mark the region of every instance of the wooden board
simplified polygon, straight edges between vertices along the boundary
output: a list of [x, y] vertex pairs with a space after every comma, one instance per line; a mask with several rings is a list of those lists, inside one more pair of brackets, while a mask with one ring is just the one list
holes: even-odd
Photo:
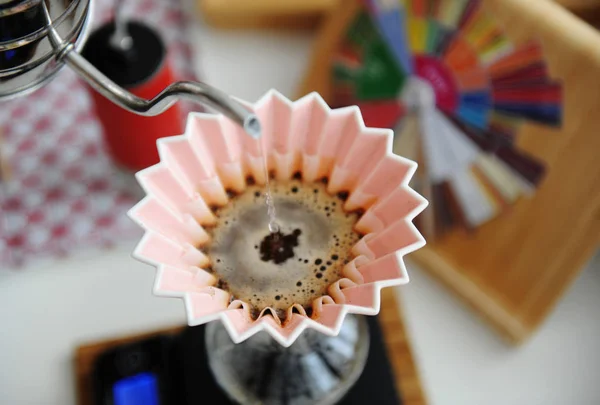
[[268, 29], [272, 28], [279, 29], [314, 29], [320, 25], [324, 16], [336, 7], [338, 0], [251, 0], [197, 0], [203, 19], [215, 27], [231, 29], [249, 28]]
[[572, 11], [577, 11], [575, 12], [584, 11], [588, 11], [596, 9], [600, 9], [600, 0], [553, 0], [557, 3]]
[[[486, 5], [505, 28], [509, 37], [517, 42], [538, 38], [543, 45], [552, 76], [562, 79], [565, 92], [565, 114], [563, 127], [559, 131], [528, 124], [519, 136], [518, 147], [547, 162], [549, 172], [541, 187], [532, 198], [521, 201], [506, 214], [468, 235], [458, 231], [446, 238], [414, 253], [410, 256], [444, 282], [512, 342], [523, 342], [537, 329], [598, 247], [600, 240], [600, 165], [597, 160], [600, 150], [600, 94], [597, 90], [600, 74], [600, 35], [595, 30], [555, 3], [543, 0], [534, 1], [512, 0], [486, 0]], [[330, 57], [343, 33], [360, 6], [357, 0], [347, 2], [329, 17], [321, 29], [308, 70], [298, 96], [317, 91], [330, 101]]]
[[413, 355], [409, 336], [406, 330], [403, 319], [402, 310], [394, 288], [386, 288], [381, 291], [381, 305], [379, 318], [381, 327], [383, 332], [389, 357], [395, 374], [397, 390], [402, 394], [403, 405], [424, 405], [428, 403], [420, 381], [417, 367]]
[[[284, 1], [276, 0], [197, 0], [199, 9], [205, 21], [218, 28], [235, 29], [316, 29], [327, 15], [338, 7], [338, 0], [288, 0]], [[600, 25], [600, 0], [552, 0], [563, 6], [591, 24], [596, 26]]]
[[[426, 401], [412, 354], [410, 341], [407, 335], [394, 289], [388, 288], [382, 291], [382, 297], [380, 321], [391, 362], [395, 372], [397, 388], [401, 393], [404, 400], [403, 405], [426, 405]], [[91, 375], [95, 359], [105, 351], [118, 346], [161, 334], [174, 334], [182, 332], [185, 327], [176, 327], [153, 332], [83, 345], [75, 350], [75, 373], [78, 405], [93, 405], [91, 394], [92, 386]]]
[[553, 0], [572, 12], [576, 15], [595, 27], [596, 29], [600, 28], [600, 0]]

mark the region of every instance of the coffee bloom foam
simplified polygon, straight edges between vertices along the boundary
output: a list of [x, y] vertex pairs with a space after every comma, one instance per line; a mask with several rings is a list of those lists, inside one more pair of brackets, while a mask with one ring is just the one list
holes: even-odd
[[[408, 186], [417, 163], [392, 154], [392, 130], [365, 127], [358, 106], [331, 110], [318, 94], [313, 93], [293, 102], [275, 91], [270, 91], [253, 105], [245, 104], [261, 119], [262, 137], [256, 141], [223, 115], [195, 113], [189, 114], [185, 134], [158, 140], [160, 163], [137, 173], [136, 177], [148, 195], [129, 211], [129, 216], [147, 231], [132, 255], [137, 259], [157, 267], [154, 294], [161, 296], [184, 298], [189, 325], [194, 326], [221, 318], [234, 342], [240, 342], [263, 329], [284, 346], [290, 346], [306, 327], [310, 327], [329, 335], [337, 335], [346, 313], [374, 315], [380, 311], [380, 288], [408, 283], [408, 277], [403, 260], [403, 256], [425, 245], [425, 241], [411, 221], [427, 206], [427, 201]], [[214, 226], [217, 220], [211, 207], [223, 207], [229, 203], [228, 191], [242, 193], [247, 186], [246, 180], [250, 175], [259, 186], [266, 183], [260, 142], [267, 153], [268, 169], [278, 181], [287, 181], [300, 171], [304, 182], [311, 183], [327, 177], [327, 192], [332, 195], [347, 193], [343, 209], [347, 211], [364, 210], [354, 230], [364, 236], [351, 249], [351, 260], [342, 269], [342, 277], [327, 288], [327, 294], [313, 300], [311, 316], [291, 305], [283, 322], [270, 311], [264, 311], [258, 319], [252, 319], [250, 304], [239, 300], [232, 301], [229, 293], [217, 287], [217, 279], [208, 269], [210, 260], [202, 249], [211, 239], [205, 227]]]

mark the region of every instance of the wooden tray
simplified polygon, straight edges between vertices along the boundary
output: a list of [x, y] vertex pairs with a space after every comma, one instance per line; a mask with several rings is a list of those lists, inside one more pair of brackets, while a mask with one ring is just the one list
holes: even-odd
[[[455, 233], [441, 241], [411, 254], [412, 258], [444, 282], [512, 342], [523, 342], [536, 330], [600, 244], [600, 93], [597, 89], [600, 82], [600, 35], [592, 28], [555, 3], [545, 1], [503, 0], [486, 0], [486, 5], [507, 31], [512, 40], [520, 42], [530, 39], [541, 40], [552, 76], [562, 79], [565, 92], [565, 110], [564, 125], [560, 131], [527, 124], [518, 140], [519, 147], [548, 163], [549, 172], [543, 184], [533, 197], [519, 202], [506, 214], [480, 228], [473, 234]], [[360, 7], [358, 0], [343, 2], [321, 27], [307, 75], [298, 96], [317, 90], [326, 100], [330, 99], [330, 57], [349, 23]]]
[[[393, 289], [387, 288], [382, 291], [381, 315], [379, 317], [381, 327], [385, 336], [388, 352], [396, 377], [398, 391], [402, 394], [403, 405], [426, 405], [426, 401], [412, 355], [410, 344], [404, 325], [401, 312]], [[139, 340], [161, 334], [173, 334], [180, 333], [185, 327], [176, 327], [147, 333], [83, 345], [76, 349], [75, 356], [75, 373], [78, 405], [93, 405], [91, 396], [92, 382], [91, 375], [95, 359], [105, 351], [123, 344], [131, 343]]]

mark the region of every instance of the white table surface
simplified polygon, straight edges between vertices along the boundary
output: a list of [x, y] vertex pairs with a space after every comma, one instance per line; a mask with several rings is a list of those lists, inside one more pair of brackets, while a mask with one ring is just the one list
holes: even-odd
[[[594, 260], [582, 274], [535, 337], [519, 349], [506, 346], [440, 285], [413, 266], [408, 267], [413, 281], [402, 289], [402, 299], [416, 358], [430, 403], [434, 405], [531, 405], [600, 404], [600, 260]], [[183, 303], [176, 299], [156, 298], [151, 295], [154, 271], [151, 267], [135, 262], [129, 255], [135, 242], [125, 242], [117, 249], [105, 252], [82, 252], [72, 259], [56, 261], [17, 271], [0, 270], [0, 403], [11, 405], [75, 405], [72, 359], [75, 346], [83, 342], [185, 323]], [[308, 34], [218, 32], [199, 25], [192, 32], [201, 57], [197, 63], [206, 81], [232, 94], [253, 101], [272, 86], [291, 98], [302, 75], [313, 38]]]

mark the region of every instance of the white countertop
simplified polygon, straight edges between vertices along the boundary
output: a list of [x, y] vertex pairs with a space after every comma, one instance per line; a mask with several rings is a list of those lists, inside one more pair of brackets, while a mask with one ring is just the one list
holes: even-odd
[[[402, 299], [415, 354], [430, 403], [434, 405], [562, 405], [566, 404], [589, 405], [600, 403], [600, 260], [595, 260], [575, 283], [539, 332], [521, 348], [513, 348], [506, 345], [434, 280], [414, 267], [408, 266], [413, 281], [402, 289]], [[135, 244], [130, 241], [117, 249], [105, 252], [84, 252], [77, 257], [17, 271], [0, 271], [0, 403], [14, 405], [75, 405], [72, 357], [75, 346], [84, 342], [185, 323], [183, 303], [176, 299], [156, 298], [151, 295], [154, 273], [153, 268], [136, 262], [128, 256]], [[253, 101], [273, 86], [289, 97], [293, 96], [309, 55], [312, 38], [310, 34], [285, 34], [217, 32], [199, 25], [193, 33], [201, 58], [198, 63], [205, 81], [237, 96]]]

